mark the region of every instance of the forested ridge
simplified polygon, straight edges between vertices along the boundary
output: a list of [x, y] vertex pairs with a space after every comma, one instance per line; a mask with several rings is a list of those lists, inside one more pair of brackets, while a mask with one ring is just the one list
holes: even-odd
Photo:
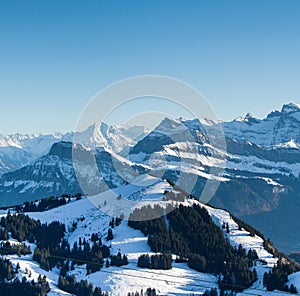
[[[220, 278], [218, 282], [222, 295], [229, 295], [227, 291], [239, 292], [250, 286], [257, 280], [256, 263], [259, 258], [255, 250], [246, 251], [241, 244], [236, 249], [232, 246], [226, 236], [229, 231], [228, 224], [224, 224], [222, 228], [216, 225], [205, 208], [196, 204], [189, 207], [181, 205], [177, 207], [169, 203], [166, 210], [158, 205], [143, 207], [134, 211], [129, 218], [128, 225], [141, 231], [147, 238], [148, 244], [155, 255], [142, 254], [138, 259], [137, 266], [143, 268], [167, 270], [172, 268], [172, 254], [176, 255], [176, 263], [185, 262], [191, 268], [200, 272], [215, 274]], [[0, 219], [0, 254], [5, 255], [15, 254], [19, 256], [27, 255], [32, 253], [29, 243], [36, 244], [32, 259], [39, 263], [40, 267], [48, 271], [55, 267], [60, 269], [59, 287], [76, 295], [107, 295], [98, 287], [94, 287], [86, 281], [78, 281], [71, 275], [76, 266], [85, 266], [86, 275], [99, 271], [110, 266], [120, 267], [129, 263], [126, 255], [119, 252], [115, 255], [110, 254], [110, 241], [114, 240], [114, 228], [119, 226], [124, 217], [112, 218], [106, 233], [102, 234], [108, 245], [103, 244], [102, 240], [98, 233], [90, 233], [89, 237], [80, 237], [71, 246], [66, 238], [66, 226], [60, 222], [42, 223], [22, 213], [13, 214], [9, 213]], [[21, 291], [31, 291], [29, 295], [45, 295], [50, 288], [45, 277], [40, 277], [37, 282], [28, 282], [26, 278], [18, 279], [18, 268], [13, 266], [9, 260], [1, 258], [0, 284], [4, 285], [3, 291], [7, 291], [6, 295], [21, 295]], [[279, 259], [278, 264], [264, 276], [263, 282], [267, 290], [271, 291], [276, 289], [297, 294], [296, 286], [286, 284], [288, 275], [299, 270], [299, 266], [276, 249], [270, 241], [264, 239], [264, 248]], [[260, 235], [258, 231], [237, 218], [233, 217], [239, 228], [247, 230], [251, 236]], [[150, 211], [151, 216], [161, 217], [151, 220], [143, 219], [148, 216]], [[149, 289], [142, 294], [146, 295], [152, 295], [154, 290]], [[207, 295], [214, 295], [216, 290], [206, 291]], [[69, 231], [76, 231], [76, 222]], [[17, 240], [19, 243], [9, 242], [11, 238]], [[49, 199], [52, 204], [56, 204], [53, 199]], [[81, 199], [78, 195], [75, 199]]]
[[[241, 291], [251, 286], [257, 279], [257, 275], [255, 267], [258, 256], [255, 250], [246, 251], [241, 244], [238, 248], [234, 248], [229, 242], [222, 229], [215, 224], [206, 209], [198, 205], [194, 204], [191, 208], [181, 205], [177, 207], [170, 205], [165, 209], [157, 205], [152, 206], [145, 206], [134, 211], [129, 218], [128, 225], [143, 232], [144, 235], [148, 237], [148, 243], [153, 252], [158, 252], [165, 255], [174, 253], [177, 257], [176, 262], [187, 262], [189, 267], [200, 272], [212, 273], [219, 275], [219, 286], [222, 291], [229, 290], [236, 291]], [[298, 270], [296, 265], [289, 261], [285, 261], [287, 264], [279, 264], [267, 275], [266, 273], [264, 283], [268, 290], [274, 290], [274, 287], [283, 291], [289, 291], [294, 292], [295, 287], [286, 287], [287, 275]], [[137, 264], [141, 267], [153, 268], [152, 257], [145, 255], [141, 255]], [[240, 229], [244, 228], [249, 231], [249, 235], [253, 236], [260, 233], [256, 230], [241, 220], [236, 219]], [[264, 245], [267, 249], [272, 250], [275, 255], [280, 254], [273, 246], [271, 242], [267, 240]], [[166, 269], [171, 268], [171, 263], [164, 259], [161, 264], [161, 269]], [[161, 217], [151, 220], [145, 220], [144, 217], [151, 216]], [[228, 225], [223, 225], [224, 231], [229, 231]], [[277, 277], [281, 277], [279, 284]], [[277, 281], [277, 284], [271, 284]]]

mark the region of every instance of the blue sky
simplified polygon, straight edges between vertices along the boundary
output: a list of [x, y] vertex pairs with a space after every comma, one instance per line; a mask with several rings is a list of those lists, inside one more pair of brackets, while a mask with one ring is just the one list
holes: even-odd
[[204, 94], [220, 119], [229, 120], [249, 112], [258, 117], [264, 117], [269, 111], [280, 108], [282, 104], [291, 101], [300, 103], [300, 16], [300, 0], [279, 0], [176, 1], [91, 1], [87, 0], [77, 1], [56, 0], [30, 1], [0, 0], [0, 96], [1, 104], [0, 133], [66, 131], [74, 129], [79, 115], [92, 97], [104, 87], [119, 80], [132, 76], [150, 74], [171, 76], [189, 83]]

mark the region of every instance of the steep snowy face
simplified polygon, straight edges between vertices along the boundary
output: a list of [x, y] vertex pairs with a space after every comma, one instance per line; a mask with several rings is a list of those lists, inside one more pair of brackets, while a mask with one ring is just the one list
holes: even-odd
[[[138, 166], [103, 148], [92, 150], [91, 148], [80, 145], [74, 145], [69, 142], [54, 143], [48, 154], [38, 159], [31, 164], [16, 171], [4, 174], [0, 179], [1, 206], [7, 205], [18, 204], [27, 200], [39, 199], [43, 197], [54, 195], [60, 195], [64, 193], [76, 194], [83, 191], [78, 181], [78, 177], [75, 173], [72, 156], [76, 152], [80, 157], [81, 162], [76, 164], [80, 169], [79, 171], [81, 179], [90, 182], [93, 191], [88, 193], [100, 192], [109, 188], [113, 188], [125, 183], [124, 179], [129, 179], [140, 171], [146, 170], [142, 166]], [[101, 177], [101, 183], [94, 185], [97, 180], [90, 165], [89, 159], [95, 159], [95, 164]]]
[[125, 148], [133, 146], [138, 140], [143, 138], [147, 133], [147, 128], [140, 126], [134, 126], [132, 127], [124, 125], [117, 125], [109, 126], [104, 123], [96, 123], [89, 127], [83, 132], [78, 132], [74, 134], [74, 142], [82, 144], [91, 147], [102, 147], [113, 150], [114, 152], [119, 153]]
[[230, 122], [226, 122], [222, 123], [224, 131], [226, 136], [233, 139], [247, 141], [268, 148], [278, 147], [293, 148], [298, 148], [300, 141], [300, 109], [299, 105], [292, 103], [284, 105], [280, 111], [275, 111], [270, 113], [266, 118], [261, 120], [254, 118], [248, 113], [244, 119], [240, 117]]
[[[143, 161], [146, 159], [153, 153], [163, 150], [165, 146], [171, 145], [175, 145], [181, 143], [192, 143], [203, 144], [208, 142], [208, 138], [202, 125], [199, 120], [186, 120], [184, 119], [176, 120], [165, 118], [158, 126], [143, 139], [136, 144], [130, 151], [130, 158], [136, 160], [140, 158], [139, 155], [144, 155], [144, 158], [139, 160]], [[179, 149], [180, 146], [177, 145]]]

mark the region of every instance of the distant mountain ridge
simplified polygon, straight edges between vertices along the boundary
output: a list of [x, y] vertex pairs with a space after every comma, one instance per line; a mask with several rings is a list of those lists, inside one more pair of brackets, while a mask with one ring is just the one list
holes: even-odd
[[23, 135], [19, 134], [9, 135], [0, 135], [0, 174], [15, 170], [20, 168], [30, 163], [39, 157], [49, 152], [50, 149], [53, 144], [62, 140], [64, 136], [62, 134], [48, 135], [37, 134], [33, 135]]
[[299, 149], [300, 141], [300, 105], [298, 104], [291, 103], [283, 105], [281, 111], [272, 111], [265, 119], [256, 119], [248, 113], [244, 118], [239, 117], [233, 121], [222, 123], [223, 128], [226, 136], [233, 139], [246, 141], [268, 148], [294, 148]]
[[84, 131], [76, 133], [72, 132], [64, 134], [59, 133], [46, 135], [41, 134], [27, 135], [16, 134], [10, 135], [4, 135], [0, 134], [0, 175], [4, 173], [10, 172], [21, 168], [32, 163], [40, 157], [48, 153], [50, 150], [53, 144], [62, 141], [72, 142], [75, 135], [77, 139], [80, 139], [80, 143], [90, 146], [104, 147], [111, 149], [116, 152], [121, 152], [124, 148], [132, 146], [149, 131], [146, 128], [141, 126], [135, 126], [117, 125], [109, 126], [104, 123], [96, 123]]

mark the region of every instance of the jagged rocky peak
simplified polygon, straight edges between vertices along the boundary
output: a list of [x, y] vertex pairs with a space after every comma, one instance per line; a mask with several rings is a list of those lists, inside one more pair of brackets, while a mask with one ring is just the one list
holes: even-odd
[[75, 136], [75, 139], [79, 140], [85, 143], [88, 142], [98, 142], [104, 144], [103, 142], [105, 142], [106, 145], [106, 139], [104, 139], [103, 135], [107, 135], [109, 128], [105, 123], [99, 122], [97, 122], [92, 125], [88, 127], [85, 131], [77, 133]]
[[90, 154], [91, 150], [92, 149], [81, 144], [64, 141], [62, 141], [57, 143], [53, 144], [48, 155], [53, 156], [57, 156], [62, 159], [72, 159], [73, 157], [73, 153], [77, 153], [74, 155], [76, 155], [77, 159], [82, 155], [82, 156], [86, 157], [87, 153]]
[[260, 121], [260, 120], [254, 117], [251, 113], [247, 113], [245, 116], [244, 120], [246, 120], [244, 121], [251, 124], [252, 123], [259, 123]]
[[172, 119], [167, 117], [166, 116], [154, 130], [154, 132], [159, 132], [167, 134], [171, 133], [174, 131], [178, 132], [179, 131], [183, 131], [186, 129], [190, 131], [205, 131], [205, 129], [202, 124], [198, 118], [194, 119], [186, 119], [181, 117], [178, 119]]
[[72, 158], [72, 144], [71, 142], [67, 142], [61, 141], [62, 142], [54, 143], [52, 146], [50, 150], [49, 155], [57, 156], [61, 158], [70, 159]]
[[286, 114], [294, 113], [295, 112], [299, 112], [300, 110], [300, 104], [290, 103], [286, 104], [284, 104], [281, 110], [281, 113]]
[[166, 117], [159, 123], [159, 124], [155, 129], [155, 131], [160, 132], [164, 132], [169, 131], [173, 129], [175, 129], [182, 125], [182, 123], [178, 120], [173, 119]]
[[248, 113], [245, 115], [245, 119], [249, 119], [254, 118], [254, 117], [251, 113]]

